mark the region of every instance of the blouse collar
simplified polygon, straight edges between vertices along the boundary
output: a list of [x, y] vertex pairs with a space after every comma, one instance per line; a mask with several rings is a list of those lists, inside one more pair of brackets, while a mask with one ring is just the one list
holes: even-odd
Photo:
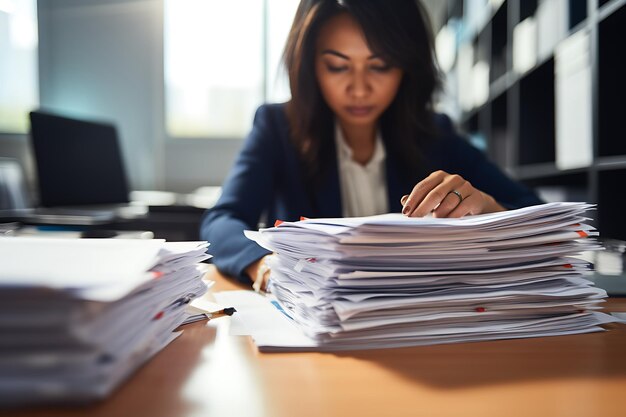
[[[357, 163], [356, 161], [353, 161], [353, 150], [347, 143], [340, 127], [339, 123], [335, 123], [335, 138], [336, 144], [341, 161], [350, 161]], [[370, 159], [364, 166], [366, 169], [382, 162], [385, 158], [386, 154], [380, 131], [378, 128], [376, 132], [374, 153]]]

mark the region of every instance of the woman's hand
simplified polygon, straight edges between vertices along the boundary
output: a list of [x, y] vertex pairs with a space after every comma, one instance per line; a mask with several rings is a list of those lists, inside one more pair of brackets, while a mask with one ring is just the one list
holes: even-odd
[[432, 212], [435, 218], [451, 217], [456, 218], [468, 215], [495, 212], [505, 210], [493, 197], [477, 189], [459, 175], [448, 173], [440, 170], [432, 173], [414, 187], [410, 194], [402, 197], [401, 202], [403, 206], [402, 213], [409, 217], [423, 217]]
[[270, 270], [269, 266], [265, 263], [266, 259], [272, 255], [267, 255], [262, 258], [248, 266], [245, 271], [253, 282], [253, 289], [258, 292], [261, 291], [267, 291], [267, 287], [269, 280]]

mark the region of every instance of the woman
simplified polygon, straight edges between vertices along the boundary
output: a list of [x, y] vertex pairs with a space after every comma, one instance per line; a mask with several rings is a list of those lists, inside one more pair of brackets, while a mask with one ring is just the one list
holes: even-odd
[[243, 230], [256, 228], [262, 216], [271, 224], [277, 219], [289, 221], [304, 217], [364, 216], [399, 211], [409, 216], [459, 217], [542, 203], [533, 193], [507, 177], [481, 153], [456, 134], [448, 118], [432, 111], [432, 96], [440, 85], [426, 13], [416, 0], [301, 0], [286, 46], [284, 57], [289, 76], [292, 98], [287, 104], [261, 106], [256, 114], [252, 130], [224, 185], [222, 197], [203, 219], [201, 237], [209, 241], [216, 266], [223, 272], [245, 282], [254, 281], [257, 289], [267, 282], [268, 270], [263, 261], [268, 252], [244, 236]]

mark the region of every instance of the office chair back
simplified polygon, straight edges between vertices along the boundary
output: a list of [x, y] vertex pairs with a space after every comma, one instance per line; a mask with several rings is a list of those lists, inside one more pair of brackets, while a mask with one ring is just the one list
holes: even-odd
[[0, 158], [0, 210], [23, 209], [30, 207], [30, 201], [24, 179], [23, 173], [20, 165], [17, 160], [9, 158]]

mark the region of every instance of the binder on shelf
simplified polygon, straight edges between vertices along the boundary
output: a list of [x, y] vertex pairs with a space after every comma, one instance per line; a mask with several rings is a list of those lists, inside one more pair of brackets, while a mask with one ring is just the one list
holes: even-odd
[[480, 30], [487, 20], [490, 13], [489, 0], [464, 0], [464, 19], [469, 33], [478, 33]]
[[479, 61], [473, 66], [472, 73], [472, 94], [474, 107], [480, 107], [488, 101], [489, 97], [489, 75], [490, 71], [489, 64], [484, 61]]
[[444, 25], [438, 33], [435, 40], [435, 45], [437, 58], [442, 71], [449, 72], [453, 67], [455, 62], [457, 29], [455, 23], [449, 21], [448, 24]]
[[537, 63], [537, 25], [536, 21], [533, 17], [529, 17], [514, 27], [513, 34], [513, 67], [516, 72], [522, 74], [533, 68]]
[[474, 50], [471, 44], [465, 44], [460, 45], [457, 63], [458, 83], [459, 83], [458, 98], [461, 109], [468, 112], [474, 108], [473, 83]]
[[537, 44], [537, 56], [540, 61], [551, 56], [557, 44], [566, 36], [567, 30], [567, 15], [568, 7], [567, 0], [541, 0], [536, 10], [537, 33], [537, 37], [540, 41]]
[[556, 164], [559, 169], [568, 169], [586, 167], [590, 165], [593, 159], [592, 114], [592, 89], [590, 46], [589, 34], [585, 31], [579, 31], [563, 41], [558, 45], [555, 54], [556, 154]]

